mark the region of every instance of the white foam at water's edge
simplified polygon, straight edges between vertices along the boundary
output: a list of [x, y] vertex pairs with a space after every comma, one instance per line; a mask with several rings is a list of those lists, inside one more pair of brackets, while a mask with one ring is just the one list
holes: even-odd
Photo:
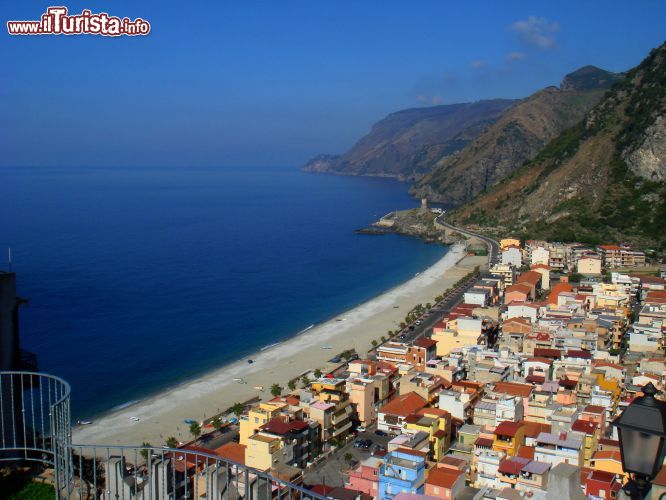
[[110, 411], [111, 412], [119, 411], [127, 408], [140, 402], [142, 400], [138, 399], [136, 400], [132, 400], [121, 404], [112, 408]]

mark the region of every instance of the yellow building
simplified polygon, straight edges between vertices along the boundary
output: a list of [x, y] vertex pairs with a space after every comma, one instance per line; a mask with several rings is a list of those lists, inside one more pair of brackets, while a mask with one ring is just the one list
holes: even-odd
[[309, 405], [309, 416], [320, 423], [322, 430], [321, 441], [325, 443], [332, 439], [338, 440], [346, 438], [352, 426], [352, 420], [353, 408], [346, 392], [346, 379], [322, 378], [311, 383], [310, 387], [314, 394], [317, 401]]
[[240, 416], [240, 438], [239, 443], [247, 446], [249, 437], [255, 434], [262, 426], [266, 424], [286, 407], [289, 406], [283, 402], [264, 402], [250, 409], [247, 415]]
[[583, 457], [585, 466], [589, 468], [592, 456], [598, 447], [598, 431], [599, 427], [597, 423], [584, 420], [576, 420], [572, 426], [572, 430], [580, 433], [585, 436], [583, 441], [584, 453]]
[[430, 448], [433, 460], [437, 462], [445, 456], [450, 445], [451, 429], [451, 416], [449, 412], [436, 408], [424, 408], [407, 417], [405, 429], [406, 433], [415, 434], [420, 431], [425, 432], [429, 435]]
[[510, 246], [513, 246], [520, 247], [520, 241], [519, 239], [511, 238], [505, 238], [500, 240], [500, 251]]
[[245, 463], [248, 467], [252, 467], [264, 471], [284, 465], [291, 461], [293, 457], [293, 449], [289, 446], [285, 446], [282, 440], [278, 437], [267, 433], [260, 432], [251, 436], [247, 441], [247, 446], [245, 452]]
[[590, 466], [594, 469], [609, 472], [618, 475], [626, 480], [628, 477], [625, 473], [622, 468], [621, 455], [619, 451], [611, 450], [601, 450], [594, 452], [590, 460]]
[[479, 334], [474, 331], [457, 331], [453, 329], [443, 328], [433, 329], [433, 333], [431, 339], [437, 342], [436, 349], [436, 353], [437, 357], [443, 357], [449, 355], [453, 349], [460, 348], [471, 345], [477, 345]]
[[598, 275], [602, 273], [601, 258], [594, 256], [584, 256], [579, 259], [577, 263], [577, 272], [584, 275]]
[[506, 453], [509, 456], [516, 456], [519, 447], [525, 444], [525, 427], [522, 423], [509, 421], [502, 421], [496, 428], [494, 432], [493, 451]]

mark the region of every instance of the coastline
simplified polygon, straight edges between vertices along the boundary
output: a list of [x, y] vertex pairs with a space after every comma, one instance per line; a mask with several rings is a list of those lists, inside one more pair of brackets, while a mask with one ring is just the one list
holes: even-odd
[[[150, 443], [157, 446], [162, 445], [170, 435], [182, 441], [190, 441], [188, 426], [183, 421], [189, 418], [200, 420], [218, 413], [236, 402], [246, 401], [254, 397], [271, 399], [269, 388], [274, 382], [286, 387], [287, 381], [317, 368], [324, 370], [334, 367], [327, 361], [343, 350], [353, 348], [362, 356], [371, 348], [371, 341], [394, 329], [414, 305], [428, 302], [477, 266], [485, 264], [486, 258], [466, 256], [462, 246], [453, 246], [440, 260], [416, 276], [376, 297], [321, 324], [305, 330], [282, 342], [265, 347], [251, 355], [213, 371], [194, 380], [178, 385], [132, 405], [103, 415], [90, 425], [74, 427], [73, 442], [80, 444], [96, 442], [110, 445]], [[247, 384], [239, 384], [232, 378], [243, 378]], [[248, 365], [247, 358], [253, 359], [254, 363]], [[322, 349], [322, 345], [331, 346], [331, 349]], [[138, 417], [140, 421], [133, 421], [130, 417]], [[257, 386], [263, 386], [263, 391], [256, 390]]]

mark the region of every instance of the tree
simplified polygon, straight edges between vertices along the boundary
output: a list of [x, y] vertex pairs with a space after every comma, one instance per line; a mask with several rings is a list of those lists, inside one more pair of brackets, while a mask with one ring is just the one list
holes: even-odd
[[189, 429], [191, 435], [196, 439], [201, 435], [202, 431], [201, 426], [196, 422], [191, 423]]
[[351, 464], [352, 458], [353, 460], [353, 456], [350, 452], [346, 452], [344, 456], [344, 460], [349, 464]]
[[172, 437], [167, 438], [166, 442], [166, 446], [169, 448], [176, 448], [179, 446], [179, 442], [175, 437], [171, 436]]
[[302, 386], [305, 388], [306, 387], [309, 385], [310, 381], [307, 375], [303, 375], [301, 379]]
[[222, 427], [223, 423], [222, 419], [218, 416], [213, 419], [212, 424], [215, 429], [218, 430]]
[[322, 375], [322, 371], [318, 368], [316, 370], [315, 368], [314, 374], [315, 378], [320, 379]]
[[294, 379], [288, 381], [288, 387], [291, 391], [295, 390], [296, 386], [296, 380]]
[[378, 343], [378, 341], [373, 339], [371, 342], [371, 343], [373, 347], [377, 347]]
[[427, 304], [426, 302], [425, 308], [428, 310], [432, 308], [432, 305], [429, 301]]
[[237, 417], [241, 415], [245, 409], [243, 404], [236, 402], [231, 408], [231, 410]]
[[352, 354], [353, 353], [349, 350], [346, 350], [341, 353], [341, 357], [347, 361], [351, 358]]
[[280, 396], [282, 391], [282, 387], [278, 384], [276, 383], [272, 385], [270, 390], [271, 394], [275, 397]]
[[386, 337], [384, 336], [382, 336], [380, 337], [382, 342], [386, 342]]
[[[148, 449], [142, 449], [140, 453], [144, 460], [147, 460], [149, 451]], [[142, 445], [143, 448], [149, 448], [153, 446], [151, 444], [147, 442], [143, 442]]]

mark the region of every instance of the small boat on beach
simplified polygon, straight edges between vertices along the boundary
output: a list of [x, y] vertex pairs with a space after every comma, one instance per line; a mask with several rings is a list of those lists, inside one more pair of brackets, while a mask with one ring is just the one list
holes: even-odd
[[130, 417], [130, 420], [137, 422], [140, 421], [140, 418], [135, 416], [131, 416], [133, 417]]
[[90, 425], [94, 422], [85, 420], [84, 421], [80, 420], [76, 422], [78, 423], [76, 424], [81, 425]]
[[325, 346], [321, 346], [322, 349], [332, 349], [332, 346], [327, 345]]
[[249, 359], [247, 360], [248, 364], [253, 364], [254, 362], [254, 360], [253, 359]]
[[262, 391], [264, 390], [263, 386], [254, 386], [254, 389], [257, 390]]
[[187, 418], [189, 419], [187, 419], [184, 420], [184, 423], [188, 425], [195, 424], [196, 422], [196, 420]]
[[246, 384], [247, 382], [242, 378], [233, 378], [233, 381], [235, 381], [240, 384]]

